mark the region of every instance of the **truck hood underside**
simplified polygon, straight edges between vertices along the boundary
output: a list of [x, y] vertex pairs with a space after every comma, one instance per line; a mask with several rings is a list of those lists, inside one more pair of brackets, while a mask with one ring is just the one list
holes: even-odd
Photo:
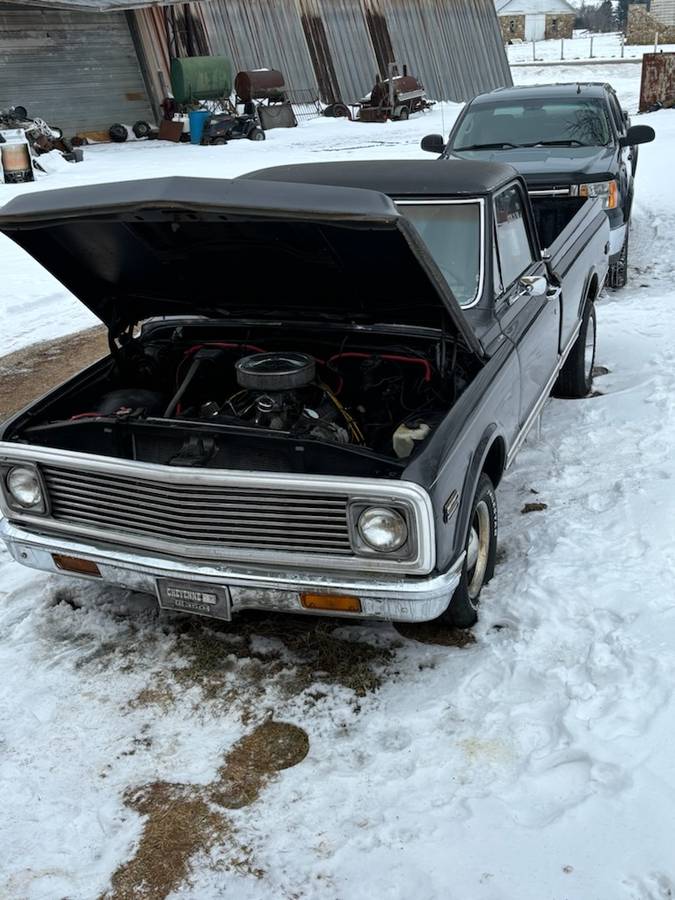
[[482, 349], [416, 230], [385, 195], [370, 190], [265, 182], [183, 178], [169, 178], [32, 193], [12, 201], [0, 213], [0, 229], [33, 256], [107, 325], [114, 336], [135, 323], [158, 315], [194, 315], [292, 320], [302, 319], [432, 327], [460, 334], [467, 347], [480, 355]]

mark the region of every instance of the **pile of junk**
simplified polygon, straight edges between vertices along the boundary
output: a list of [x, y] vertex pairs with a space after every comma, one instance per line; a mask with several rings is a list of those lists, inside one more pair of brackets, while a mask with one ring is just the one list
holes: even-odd
[[371, 91], [357, 103], [347, 105], [341, 101], [330, 104], [323, 110], [326, 117], [343, 117], [367, 123], [385, 122], [389, 120], [405, 122], [412, 114], [430, 109], [435, 102], [427, 98], [424, 86], [418, 78], [409, 74], [407, 66], [403, 65], [401, 75], [397, 63], [389, 63], [387, 77], [383, 78], [380, 74], [376, 74], [375, 83]]
[[174, 141], [189, 141], [194, 144], [209, 145], [221, 145], [237, 139], [260, 141], [265, 140], [265, 132], [273, 128], [297, 126], [297, 120], [280, 71], [266, 68], [239, 72], [233, 79], [231, 62], [225, 57], [204, 56], [172, 59], [170, 69], [170, 86], [161, 105], [163, 115], [158, 128], [153, 128], [146, 122], [137, 122], [131, 127], [118, 123], [110, 127], [109, 136], [112, 141], [121, 142], [131, 139], [152, 138]]
[[40, 118], [29, 116], [27, 108], [17, 105], [0, 111], [0, 181], [7, 183], [19, 183], [35, 181], [35, 172], [46, 174], [54, 169], [54, 155], [61, 161], [74, 162], [82, 161], [82, 150], [65, 138], [61, 129], [51, 125]]

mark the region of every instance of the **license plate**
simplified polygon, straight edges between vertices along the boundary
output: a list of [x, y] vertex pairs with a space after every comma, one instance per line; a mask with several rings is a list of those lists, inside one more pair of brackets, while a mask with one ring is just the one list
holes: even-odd
[[172, 611], [204, 616], [231, 621], [231, 612], [230, 593], [228, 587], [203, 584], [197, 582], [166, 579], [158, 579], [157, 584], [158, 601], [161, 608]]

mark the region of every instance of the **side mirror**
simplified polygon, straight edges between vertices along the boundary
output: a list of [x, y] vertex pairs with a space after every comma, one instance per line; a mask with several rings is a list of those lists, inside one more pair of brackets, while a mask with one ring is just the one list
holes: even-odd
[[653, 128], [646, 125], [634, 125], [629, 128], [625, 136], [620, 139], [620, 146], [632, 146], [652, 142], [655, 138], [655, 132]]
[[421, 150], [439, 155], [440, 155], [445, 151], [445, 143], [443, 137], [439, 134], [432, 134], [424, 137], [421, 142]]
[[530, 296], [542, 296], [546, 294], [549, 286], [547, 279], [543, 276], [522, 276], [519, 282], [522, 292]]

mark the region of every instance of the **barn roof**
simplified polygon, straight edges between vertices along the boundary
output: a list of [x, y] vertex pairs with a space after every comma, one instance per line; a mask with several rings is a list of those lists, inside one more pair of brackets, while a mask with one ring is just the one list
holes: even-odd
[[29, 7], [56, 10], [90, 12], [110, 12], [154, 6], [166, 6], [184, 2], [184, 0], [3, 0], [3, 4], [14, 6]]

